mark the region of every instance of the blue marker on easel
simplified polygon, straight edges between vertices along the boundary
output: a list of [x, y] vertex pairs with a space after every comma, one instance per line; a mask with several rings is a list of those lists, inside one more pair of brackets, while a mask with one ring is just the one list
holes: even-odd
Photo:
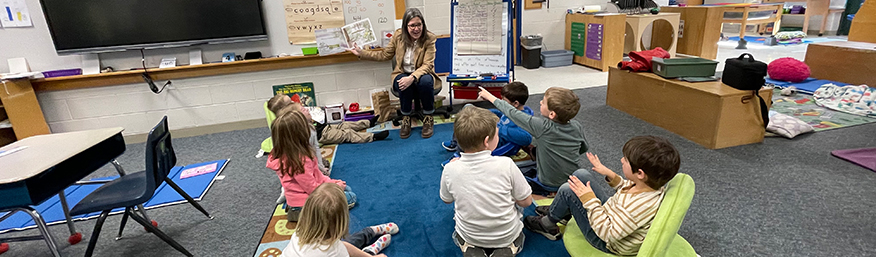
[[9, 8], [7, 5], [6, 9], [9, 19], [9, 21], [14, 21], [13, 16], [11, 12], [10, 6]]

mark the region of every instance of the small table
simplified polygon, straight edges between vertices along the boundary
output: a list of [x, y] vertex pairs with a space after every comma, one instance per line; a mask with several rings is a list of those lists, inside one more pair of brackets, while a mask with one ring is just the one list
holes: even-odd
[[19, 210], [29, 214], [37, 225], [43, 235], [15, 238], [4, 238], [0, 241], [19, 241], [44, 239], [55, 256], [60, 256], [51, 235], [47, 231], [46, 224], [38, 212], [32, 208], [56, 194], [60, 196], [71, 237], [76, 234], [63, 191], [67, 187], [108, 163], [113, 162], [115, 158], [122, 154], [126, 148], [122, 134], [123, 127], [33, 136], [18, 141], [0, 148], [0, 152], [21, 147], [27, 147], [10, 154], [0, 157], [0, 193], [5, 197], [0, 204], [0, 211], [11, 211], [0, 218], [0, 222]]
[[[649, 72], [630, 72], [612, 67], [609, 71], [609, 79], [607, 93], [607, 105], [677, 134], [705, 147], [712, 149], [762, 142], [765, 132], [760, 110], [759, 100], [749, 91], [742, 91], [723, 84], [719, 81], [692, 83], [676, 80], [668, 80]], [[772, 96], [772, 89], [760, 89], [759, 94], [769, 103]]]

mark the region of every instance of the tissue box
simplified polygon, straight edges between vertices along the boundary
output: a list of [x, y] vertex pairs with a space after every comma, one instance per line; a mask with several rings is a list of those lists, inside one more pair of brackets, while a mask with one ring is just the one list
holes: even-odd
[[341, 103], [337, 104], [329, 105], [325, 106], [326, 122], [329, 123], [336, 123], [343, 122], [345, 117], [344, 107], [344, 103]]

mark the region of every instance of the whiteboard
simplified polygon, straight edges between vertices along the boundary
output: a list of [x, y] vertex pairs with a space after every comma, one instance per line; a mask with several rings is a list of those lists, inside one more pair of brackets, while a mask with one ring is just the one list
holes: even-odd
[[366, 18], [370, 19], [375, 34], [382, 36], [384, 31], [389, 31], [391, 34], [395, 29], [394, 21], [395, 19], [395, 11], [394, 0], [343, 0], [344, 8], [345, 23], [350, 24]]
[[[497, 75], [508, 73], [508, 38], [507, 34], [510, 29], [510, 24], [508, 20], [508, 2], [503, 2], [504, 11], [502, 13], [502, 47], [501, 55], [458, 55], [457, 38], [453, 38], [452, 46], [453, 46], [451, 74], [463, 75], [470, 74], [492, 73]], [[460, 12], [453, 12], [454, 25], [452, 29], [453, 36], [459, 33], [458, 28], [454, 23], [460, 19]]]

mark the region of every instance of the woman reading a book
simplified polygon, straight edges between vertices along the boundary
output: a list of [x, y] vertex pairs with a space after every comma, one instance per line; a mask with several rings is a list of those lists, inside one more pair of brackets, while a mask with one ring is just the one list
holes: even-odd
[[431, 115], [435, 111], [433, 90], [440, 90], [441, 82], [434, 70], [435, 49], [436, 36], [428, 31], [421, 12], [415, 8], [410, 8], [405, 12], [401, 29], [395, 31], [388, 46], [380, 49], [364, 50], [355, 45], [349, 51], [363, 59], [369, 60], [384, 61], [394, 59], [395, 63], [391, 76], [393, 83], [393, 90], [397, 91], [400, 99], [401, 111], [403, 118], [399, 136], [404, 139], [409, 137], [411, 133], [413, 102], [415, 98], [421, 103], [424, 116], [422, 132], [422, 138], [430, 138], [433, 134], [434, 119]]

